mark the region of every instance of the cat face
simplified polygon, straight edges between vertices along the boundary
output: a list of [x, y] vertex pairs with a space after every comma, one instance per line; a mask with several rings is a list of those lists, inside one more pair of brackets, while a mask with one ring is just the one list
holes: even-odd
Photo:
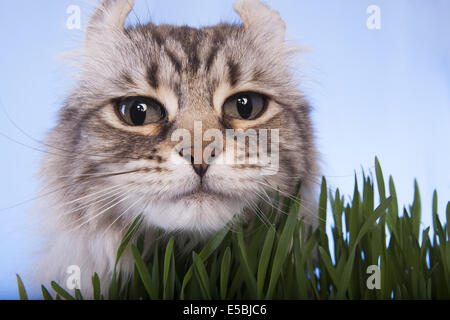
[[[58, 202], [73, 203], [62, 210], [73, 213], [65, 216], [75, 225], [102, 229], [126, 225], [142, 212], [149, 226], [156, 226], [169, 231], [182, 230], [205, 232], [218, 230], [237, 217], [244, 207], [253, 207], [257, 202], [266, 201], [267, 195], [278, 188], [289, 193], [301, 179], [306, 188], [315, 176], [315, 154], [308, 106], [292, 79], [289, 70], [289, 58], [292, 51], [285, 43], [285, 26], [279, 15], [257, 1], [240, 1], [235, 8], [242, 17], [243, 25], [222, 24], [201, 29], [151, 24], [124, 28], [124, 22], [133, 2], [124, 0], [104, 1], [93, 16], [87, 29], [86, 44], [81, 55], [81, 77], [78, 85], [61, 112], [58, 126], [50, 133], [49, 144], [67, 152], [69, 156], [63, 157], [50, 154], [44, 162], [43, 175], [49, 185], [59, 185]], [[269, 156], [276, 156], [277, 166], [271, 167], [258, 161], [261, 153], [249, 152], [251, 138], [241, 140], [228, 135], [233, 130], [256, 133], [258, 139], [267, 131], [267, 143]], [[92, 204], [80, 209], [77, 199], [91, 197]]]

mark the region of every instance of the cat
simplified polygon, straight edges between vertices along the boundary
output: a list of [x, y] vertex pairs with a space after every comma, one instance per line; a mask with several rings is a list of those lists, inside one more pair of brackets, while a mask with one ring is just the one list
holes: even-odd
[[[291, 59], [297, 49], [286, 42], [286, 26], [279, 13], [257, 0], [240, 0], [234, 7], [242, 20], [241, 24], [223, 24], [201, 28], [150, 24], [125, 27], [125, 20], [134, 5], [132, 0], [103, 0], [94, 12], [87, 25], [84, 46], [78, 56], [81, 62], [80, 79], [60, 112], [57, 125], [49, 134], [46, 141], [48, 154], [44, 158], [40, 172], [42, 193], [48, 193], [39, 210], [43, 230], [49, 239], [35, 272], [36, 282], [47, 284], [53, 281], [65, 285], [68, 266], [79, 266], [81, 273], [79, 287], [88, 297], [91, 293], [91, 277], [96, 272], [102, 280], [111, 276], [118, 248], [125, 231], [139, 214], [143, 214], [143, 229], [146, 234], [145, 245], [150, 249], [153, 235], [158, 230], [177, 233], [193, 243], [206, 238], [242, 216], [242, 211], [278, 189], [285, 194], [293, 192], [301, 180], [301, 193], [305, 203], [300, 213], [312, 224], [316, 223], [315, 212], [308, 205], [314, 206], [318, 161], [309, 106], [291, 73]], [[223, 161], [234, 148], [227, 139], [224, 148], [213, 149], [207, 161], [201, 157], [206, 145], [201, 140], [199, 149], [192, 140], [181, 144], [172, 138], [178, 129], [193, 134], [196, 127], [202, 134], [214, 128], [224, 139], [226, 130], [278, 130], [279, 164], [275, 171], [264, 174], [257, 163], [231, 164]], [[132, 274], [133, 265], [130, 253], [126, 251], [118, 267], [124, 276]]]

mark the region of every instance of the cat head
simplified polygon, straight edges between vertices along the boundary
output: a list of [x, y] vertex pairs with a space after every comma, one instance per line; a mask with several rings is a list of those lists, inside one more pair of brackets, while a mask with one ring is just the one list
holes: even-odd
[[[104, 0], [95, 11], [87, 26], [85, 44], [81, 55], [82, 67], [79, 83], [60, 114], [59, 123], [50, 136], [50, 144], [70, 152], [70, 157], [48, 155], [42, 172], [50, 184], [61, 186], [60, 195], [67, 201], [93, 196], [95, 206], [86, 206], [74, 215], [82, 224], [104, 227], [129, 223], [138, 214], [143, 213], [147, 224], [171, 231], [182, 230], [205, 232], [218, 230], [234, 219], [246, 207], [252, 207], [258, 202], [267, 201], [267, 195], [278, 188], [284, 192], [291, 192], [300, 180], [307, 189], [316, 175], [316, 157], [308, 105], [291, 75], [290, 60], [293, 50], [286, 42], [286, 26], [280, 15], [257, 0], [242, 0], [234, 8], [243, 20], [240, 25], [222, 24], [210, 27], [197, 28], [150, 24], [125, 27], [125, 20], [133, 5], [131, 0]], [[267, 150], [266, 162], [260, 161]], [[106, 198], [97, 200], [101, 194]]]

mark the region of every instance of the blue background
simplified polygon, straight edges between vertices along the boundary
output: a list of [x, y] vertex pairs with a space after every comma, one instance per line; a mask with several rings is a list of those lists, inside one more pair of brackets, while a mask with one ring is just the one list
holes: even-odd
[[[423, 226], [431, 224], [431, 199], [434, 188], [438, 189], [440, 214], [443, 219], [446, 202], [450, 199], [450, 49], [450, 0], [395, 0], [349, 0], [343, 1], [327, 0], [305, 1], [266, 1], [283, 16], [287, 24], [290, 37], [299, 43], [313, 49], [299, 58], [301, 85], [314, 107], [314, 120], [319, 147], [323, 157], [323, 168], [331, 189], [338, 187], [347, 194], [351, 194], [355, 169], [360, 176], [361, 167], [372, 172], [375, 155], [379, 155], [385, 174], [394, 174], [400, 204], [409, 204], [412, 199], [414, 178], [418, 179], [423, 201]], [[42, 139], [47, 131], [55, 124], [56, 114], [73, 82], [73, 70], [58, 59], [59, 54], [82, 46], [83, 30], [69, 30], [66, 26], [68, 5], [80, 5], [83, 29], [97, 1], [76, 0], [0, 1], [0, 104], [21, 129], [36, 139]], [[35, 233], [35, 222], [30, 214], [33, 202], [26, 202], [34, 197], [36, 190], [36, 171], [42, 153], [31, 148], [41, 147], [20, 132], [1, 110], [0, 118], [0, 298], [9, 299], [18, 298], [14, 273], [22, 273], [31, 266], [35, 258], [33, 254], [41, 240]], [[205, 0], [175, 1], [138, 0], [134, 11], [129, 18], [130, 23], [138, 20], [197, 26], [216, 24], [221, 21], [236, 22], [240, 20], [232, 9], [233, 1]], [[367, 7], [373, 4], [381, 7], [381, 30], [370, 30], [366, 27]]]

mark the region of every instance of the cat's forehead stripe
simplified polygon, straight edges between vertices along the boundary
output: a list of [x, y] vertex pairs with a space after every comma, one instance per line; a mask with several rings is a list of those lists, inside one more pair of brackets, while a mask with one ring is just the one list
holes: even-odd
[[152, 62], [148, 68], [147, 69], [147, 80], [151, 87], [157, 90], [159, 86], [158, 74], [159, 70], [159, 66], [156, 62]]
[[233, 32], [241, 27], [228, 25], [220, 25], [220, 27], [214, 27], [199, 29], [186, 26], [180, 27], [175, 27], [164, 25], [161, 26], [149, 25], [150, 30], [150, 34], [155, 43], [172, 64], [176, 73], [181, 74], [186, 71], [193, 74], [197, 74], [202, 65], [206, 71], [209, 71], [215, 62], [225, 43], [226, 37], [233, 37]]
[[234, 61], [231, 59], [227, 62], [228, 67], [229, 81], [232, 87], [233, 87], [239, 82], [240, 74], [241, 73], [239, 65]]
[[169, 58], [173, 65], [175, 69], [175, 71], [179, 74], [181, 74], [182, 70], [182, 64], [176, 56], [175, 53], [168, 49], [165, 49], [165, 52]]
[[200, 66], [199, 49], [199, 45], [204, 41], [205, 35], [203, 31], [189, 27], [184, 26], [186, 27], [172, 28], [169, 33], [170, 37], [179, 43], [180, 43], [184, 51], [188, 58], [187, 65], [188, 70], [193, 73], [197, 72]]
[[211, 49], [206, 60], [205, 68], [207, 72], [208, 71], [210, 70], [217, 57], [219, 51], [223, 45], [224, 41], [224, 36], [222, 30], [218, 28], [217, 28], [213, 30], [211, 38], [212, 42]]
[[132, 86], [136, 86], [135, 80], [134, 82], [132, 75], [131, 77], [130, 73], [124, 71], [121, 75], [122, 79], [127, 85]]

